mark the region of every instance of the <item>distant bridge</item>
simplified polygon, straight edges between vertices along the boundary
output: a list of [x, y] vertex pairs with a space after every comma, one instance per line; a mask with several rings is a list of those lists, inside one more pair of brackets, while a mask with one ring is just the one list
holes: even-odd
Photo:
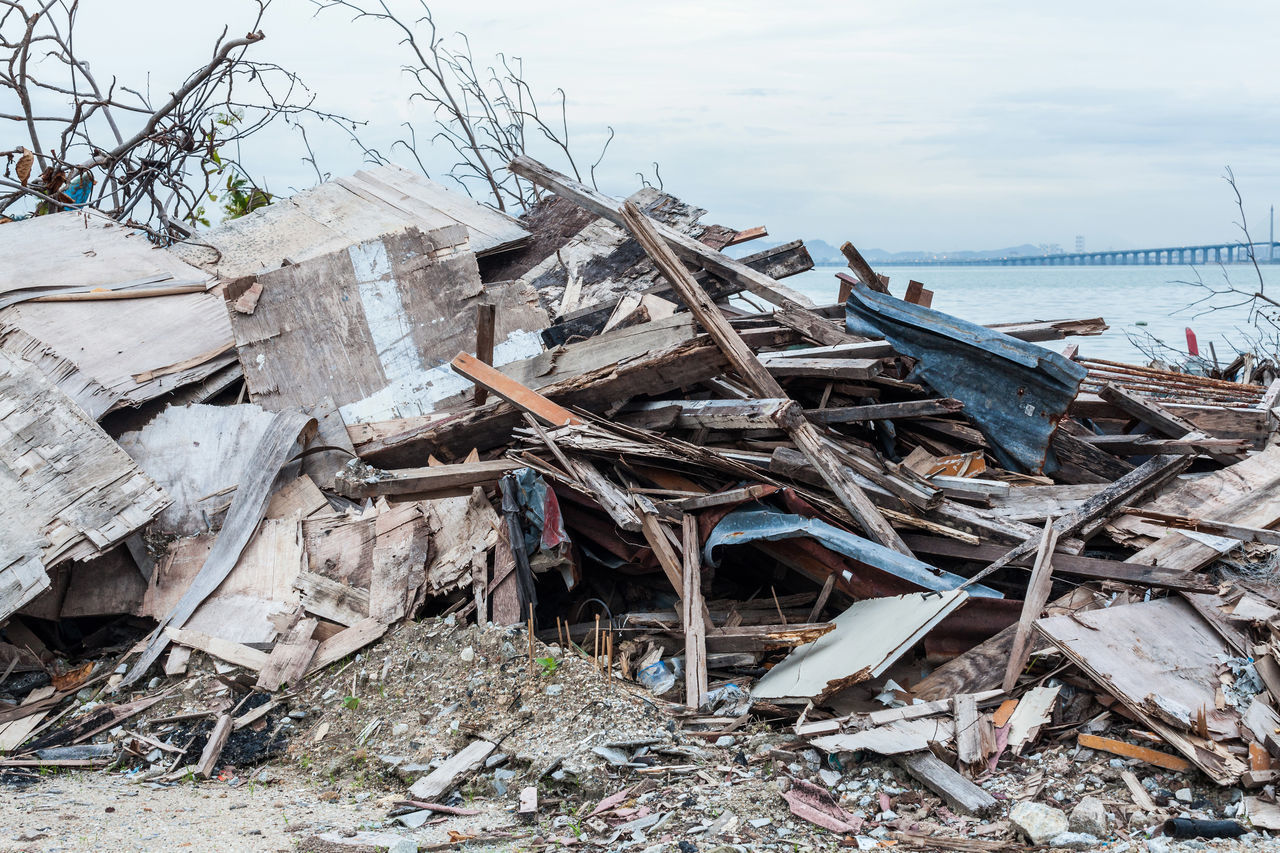
[[[1247, 262], [1249, 258], [1247, 245], [1236, 242], [1130, 250], [1116, 250], [1018, 256], [981, 259], [957, 259], [943, 256], [881, 263], [888, 266], [960, 266], [964, 265], [1025, 266], [1142, 265], [1174, 265]], [[1280, 245], [1280, 241], [1252, 244], [1254, 255], [1260, 263], [1271, 263], [1276, 257], [1274, 249]]]

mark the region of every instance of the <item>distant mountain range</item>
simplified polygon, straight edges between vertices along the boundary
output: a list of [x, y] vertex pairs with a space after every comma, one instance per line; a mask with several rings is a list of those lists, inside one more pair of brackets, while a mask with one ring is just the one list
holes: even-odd
[[[1039, 256], [1047, 253], [1045, 247], [1028, 244], [992, 250], [937, 252], [909, 251], [899, 252], [890, 252], [879, 249], [862, 250], [863, 257], [870, 263], [888, 264], [940, 257], [962, 260], [977, 260], [1015, 256]], [[815, 264], [844, 266], [847, 262], [838, 248], [820, 239], [805, 240], [806, 245]], [[763, 247], [758, 243], [745, 244], [756, 247], [752, 251], [758, 251]]]

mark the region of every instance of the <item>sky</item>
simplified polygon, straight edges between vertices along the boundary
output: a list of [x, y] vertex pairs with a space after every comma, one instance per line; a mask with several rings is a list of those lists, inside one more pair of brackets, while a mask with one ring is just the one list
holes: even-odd
[[[710, 211], [705, 220], [742, 228], [766, 224], [773, 239], [816, 238], [893, 251], [979, 249], [1049, 242], [1073, 248], [1076, 234], [1095, 250], [1236, 240], [1234, 197], [1221, 177], [1229, 164], [1237, 176], [1255, 238], [1266, 239], [1267, 210], [1280, 196], [1280, 3], [1261, 2], [1076, 2], [1051, 4], [978, 0], [965, 2], [754, 0], [609, 2], [570, 0], [446, 0], [429, 4], [442, 33], [465, 32], [478, 64], [500, 53], [523, 58], [526, 78], [544, 104], [564, 87], [571, 134], [580, 162], [591, 163], [611, 126], [617, 134], [596, 176], [602, 191], [625, 196], [659, 163], [665, 189]], [[297, 71], [317, 96], [316, 107], [370, 122], [362, 136], [385, 152], [406, 121], [426, 129], [432, 116], [407, 101], [413, 87], [400, 68], [409, 57], [388, 25], [300, 0], [274, 0], [261, 27], [267, 36], [252, 55]], [[206, 58], [223, 23], [233, 35], [245, 31], [256, 7], [250, 0], [82, 0], [79, 45], [97, 73], [166, 92]], [[296, 132], [282, 127], [241, 153], [250, 169], [278, 194], [315, 183]], [[361, 152], [343, 136], [319, 126], [309, 134], [323, 170], [338, 175], [361, 168]], [[445, 151], [426, 156], [432, 175], [449, 167]], [[387, 0], [413, 18], [417, 2]]]

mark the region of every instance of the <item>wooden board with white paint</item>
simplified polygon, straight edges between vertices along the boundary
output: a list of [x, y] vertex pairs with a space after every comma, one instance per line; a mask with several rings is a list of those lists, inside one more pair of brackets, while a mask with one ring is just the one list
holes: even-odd
[[[476, 349], [477, 306], [500, 298], [494, 361], [500, 364], [541, 352], [540, 330], [547, 322], [531, 291], [507, 286], [490, 293], [481, 283], [475, 257], [469, 250], [465, 228], [456, 225], [424, 233], [416, 229], [393, 233], [258, 276], [263, 291], [253, 314], [232, 313], [231, 320], [248, 390], [253, 401], [270, 410], [312, 406], [330, 397], [346, 423], [418, 415], [432, 411], [436, 403], [470, 388], [469, 383], [449, 370], [448, 363], [458, 352]], [[227, 297], [234, 300], [237, 290], [229, 287]]]
[[752, 690], [753, 697], [759, 699], [804, 699], [828, 696], [845, 687], [880, 675], [948, 614], [960, 606], [968, 597], [964, 591], [952, 590], [940, 593], [918, 593], [858, 601], [833, 620], [837, 628], [815, 641], [797, 648], [756, 683]]

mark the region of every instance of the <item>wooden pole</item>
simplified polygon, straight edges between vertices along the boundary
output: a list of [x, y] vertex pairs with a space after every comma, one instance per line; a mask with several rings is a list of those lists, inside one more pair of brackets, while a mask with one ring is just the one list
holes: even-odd
[[708, 680], [706, 665], [706, 624], [704, 620], [704, 602], [701, 586], [701, 551], [698, 531], [697, 516], [686, 513], [682, 518], [683, 586], [681, 600], [685, 639], [686, 704], [693, 709], [700, 707], [707, 692]]

